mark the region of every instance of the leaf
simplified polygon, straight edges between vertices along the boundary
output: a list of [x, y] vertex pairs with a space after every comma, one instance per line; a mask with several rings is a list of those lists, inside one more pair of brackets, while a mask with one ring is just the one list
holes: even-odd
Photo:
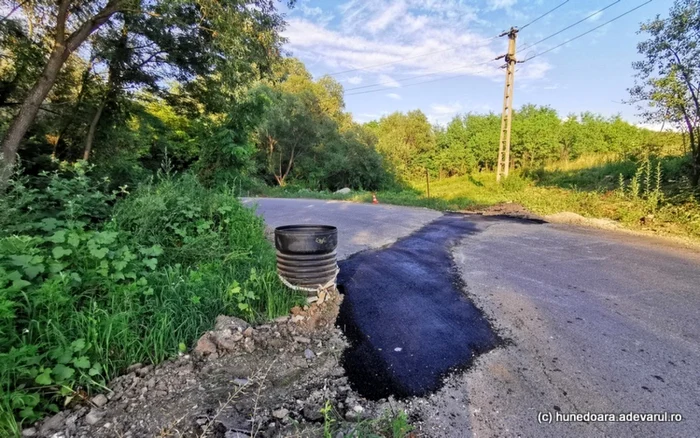
[[53, 374], [60, 380], [64, 381], [70, 379], [74, 375], [75, 371], [74, 369], [66, 366], [62, 364], [57, 364], [53, 369]]
[[153, 258], [148, 258], [143, 260], [144, 265], [145, 265], [151, 269], [151, 270], [155, 270], [157, 266], [157, 259]]
[[146, 296], [150, 296], [154, 295], [154, 289], [150, 287], [145, 290], [144, 290], [143, 294]]
[[89, 368], [88, 374], [93, 377], [102, 373], [102, 367], [100, 363], [99, 362], [95, 362], [97, 363], [94, 363], [90, 369]]
[[106, 255], [108, 252], [108, 248], [101, 247], [103, 248], [91, 248], [90, 250], [90, 254], [96, 258], [99, 259], [103, 259]]
[[80, 339], [77, 339], [71, 343], [71, 347], [74, 352], [79, 352], [85, 349], [86, 343], [84, 339], [82, 338], [78, 338]]
[[14, 291], [20, 290], [32, 284], [28, 281], [24, 280], [19, 279], [21, 280], [14, 280], [11, 287]]
[[9, 258], [10, 259], [12, 264], [16, 266], [23, 267], [31, 266], [30, 265], [32, 259], [32, 255], [10, 255]]
[[53, 248], [52, 253], [53, 257], [58, 260], [64, 256], [66, 256], [72, 254], [72, 250], [68, 249], [66, 249], [60, 246], [57, 246]]
[[75, 358], [73, 361], [73, 365], [77, 368], [84, 369], [86, 369], [90, 367], [90, 362], [88, 357], [86, 356], [80, 356], [79, 358]]
[[24, 272], [26, 276], [30, 279], [34, 279], [39, 274], [44, 272], [45, 268], [43, 264], [39, 264], [30, 266], [24, 268]]
[[53, 236], [47, 238], [48, 241], [59, 244], [60, 243], [64, 243], [66, 240], [66, 232], [65, 230], [61, 230], [56, 232], [52, 235]]
[[72, 233], [68, 236], [67, 241], [67, 243], [73, 247], [77, 247], [80, 243], [80, 238], [78, 234], [76, 233]]
[[15, 270], [16, 271], [11, 271], [11, 272], [7, 274], [7, 279], [11, 281], [15, 281], [23, 279], [22, 278], [22, 276], [20, 272]]
[[40, 385], [49, 385], [53, 382], [50, 375], [52, 371], [52, 369], [47, 367], [44, 371], [35, 378], [35, 382]]
[[247, 303], [239, 303], [238, 305], [239, 309], [244, 311], [248, 310], [249, 306]]
[[183, 353], [185, 352], [187, 348], [185, 343], [184, 342], [180, 342], [178, 345], [178, 350]]

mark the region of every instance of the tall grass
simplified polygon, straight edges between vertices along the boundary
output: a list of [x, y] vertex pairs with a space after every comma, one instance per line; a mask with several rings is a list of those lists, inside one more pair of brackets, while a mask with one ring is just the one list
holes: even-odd
[[[518, 202], [535, 214], [546, 215], [562, 212], [573, 212], [586, 217], [612, 219], [628, 229], [642, 229], [658, 233], [700, 240], [700, 206], [697, 189], [691, 187], [687, 177], [688, 157], [668, 156], [638, 161], [616, 160], [611, 156], [586, 156], [576, 160], [548, 165], [543, 168], [513, 173], [499, 185], [493, 172], [484, 172], [435, 180], [431, 181], [429, 198], [425, 180], [413, 181], [408, 189], [401, 191], [379, 191], [377, 196], [381, 203], [424, 207], [442, 210], [476, 210], [503, 202]], [[372, 202], [372, 193], [356, 192], [346, 195], [305, 190], [291, 190], [269, 189], [263, 194], [270, 196], [340, 199], [361, 202]]]

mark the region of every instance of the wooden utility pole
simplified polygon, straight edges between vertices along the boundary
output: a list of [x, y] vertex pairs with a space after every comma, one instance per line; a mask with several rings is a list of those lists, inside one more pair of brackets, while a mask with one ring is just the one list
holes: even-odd
[[501, 130], [500, 134], [497, 173], [497, 182], [500, 182], [502, 176], [507, 177], [509, 172], [510, 158], [510, 148], [512, 113], [513, 91], [513, 84], [516, 59], [516, 41], [518, 29], [513, 27], [499, 36], [509, 36], [508, 53], [495, 59], [505, 58], [506, 78], [505, 83]]

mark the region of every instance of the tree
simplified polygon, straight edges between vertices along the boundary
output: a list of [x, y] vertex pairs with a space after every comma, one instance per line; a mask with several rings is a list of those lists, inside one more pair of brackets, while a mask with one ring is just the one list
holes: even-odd
[[258, 143], [265, 156], [266, 168], [268, 172], [280, 186], [285, 186], [287, 178], [295, 164], [296, 160], [311, 152], [318, 142], [320, 137], [318, 126], [320, 122], [317, 117], [318, 110], [312, 107], [317, 103], [312, 95], [307, 95], [305, 99], [299, 96], [269, 89], [268, 94], [270, 101], [262, 122], [257, 129]]
[[424, 173], [425, 164], [424, 155], [433, 152], [436, 146], [435, 138], [432, 127], [424, 113], [418, 109], [405, 114], [397, 112], [381, 118], [376, 131], [378, 139], [377, 148], [403, 176], [409, 178], [416, 175]]
[[645, 58], [632, 64], [637, 73], [635, 86], [629, 90], [633, 100], [640, 104], [641, 114], [647, 121], [661, 123], [673, 123], [688, 134], [691, 154], [691, 181], [696, 187], [700, 180], [700, 31], [700, 0], [676, 0], [670, 11], [668, 18], [656, 18], [641, 25], [640, 32], [649, 35], [648, 39], [638, 44], [637, 50]]
[[46, 16], [55, 16], [55, 23], [53, 27], [53, 32], [46, 32], [46, 36], [50, 37], [52, 49], [42, 71], [41, 75], [29, 91], [9, 127], [2, 141], [2, 163], [0, 163], [0, 190], [3, 188], [13, 169], [18, 149], [21, 141], [37, 114], [41, 105], [53, 86], [62, 67], [70, 55], [78, 49], [89, 36], [105, 23], [116, 13], [128, 5], [129, 0], [109, 0], [106, 4], [98, 5], [91, 1], [81, 1], [61, 0], [57, 2], [44, 0], [33, 2], [36, 8], [42, 11]]

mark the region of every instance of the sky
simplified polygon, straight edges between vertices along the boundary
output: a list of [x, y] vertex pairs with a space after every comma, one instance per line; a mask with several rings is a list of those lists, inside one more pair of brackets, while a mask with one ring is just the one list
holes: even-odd
[[[346, 108], [358, 122], [366, 122], [396, 111], [422, 110], [433, 123], [446, 123], [457, 114], [472, 112], [501, 112], [505, 72], [493, 58], [506, 52], [508, 39], [497, 35], [513, 26], [521, 27], [517, 40], [517, 59], [522, 60], [558, 45], [644, 3], [647, 0], [622, 0], [566, 31], [536, 45], [532, 44], [610, 5], [616, 0], [570, 0], [554, 11], [528, 26], [524, 25], [561, 4], [563, 0], [368, 0], [330, 1], [298, 0], [293, 9], [284, 9], [287, 27], [283, 34], [287, 41], [284, 47], [288, 54], [302, 60], [316, 79], [329, 73], [344, 86]], [[673, 0], [654, 0], [635, 11], [570, 43], [516, 66], [514, 104], [516, 109], [527, 103], [552, 106], [562, 118], [571, 113], [591, 111], [608, 116], [619, 114], [626, 120], [641, 125], [635, 106], [624, 103], [629, 97], [627, 89], [634, 84], [632, 62], [641, 59], [635, 47], [645, 36], [637, 34], [640, 23], [660, 15], [666, 16]]]

